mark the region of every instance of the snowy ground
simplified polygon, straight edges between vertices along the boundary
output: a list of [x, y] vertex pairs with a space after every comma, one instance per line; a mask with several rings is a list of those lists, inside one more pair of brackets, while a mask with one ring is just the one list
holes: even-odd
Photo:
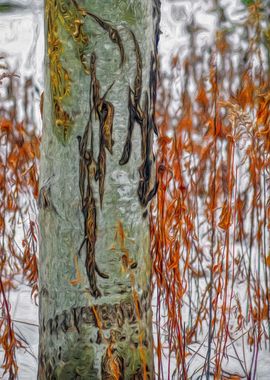
[[[29, 346], [27, 349], [20, 349], [17, 353], [17, 360], [19, 368], [19, 380], [32, 380], [36, 379], [38, 347], [38, 310], [31, 298], [31, 291], [28, 286], [22, 283], [19, 277], [16, 282], [17, 284], [17, 289], [10, 292], [9, 299], [11, 306], [15, 331], [22, 341], [28, 342]], [[8, 375], [2, 378], [4, 379], [8, 379]]]

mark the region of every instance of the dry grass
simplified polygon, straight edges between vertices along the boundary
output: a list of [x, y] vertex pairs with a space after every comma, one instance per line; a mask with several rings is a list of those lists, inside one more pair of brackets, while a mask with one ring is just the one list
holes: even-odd
[[[37, 245], [36, 202], [38, 195], [38, 171], [37, 167], [39, 156], [39, 150], [40, 140], [37, 136], [37, 130], [32, 120], [33, 94], [33, 85], [31, 79], [19, 82], [15, 74], [10, 74], [9, 67], [5, 64], [1, 67], [4, 72], [0, 75], [1, 81], [0, 138], [0, 306], [1, 310], [0, 329], [0, 343], [4, 352], [4, 361], [2, 365], [5, 374], [9, 374], [9, 379], [15, 379], [18, 371], [16, 359], [16, 349], [25, 345], [15, 334], [8, 297], [9, 290], [16, 287], [14, 277], [21, 272], [32, 287], [32, 295], [36, 298], [38, 289], [37, 282], [38, 278], [37, 259]], [[22, 110], [24, 114], [24, 121], [18, 122], [18, 115]], [[23, 105], [18, 107], [19, 93], [23, 95]], [[21, 232], [18, 237], [18, 228]]]
[[[262, 5], [258, 2], [249, 6], [246, 21], [233, 29], [244, 38], [247, 46], [246, 50], [234, 46], [228, 27], [217, 31], [214, 45], [200, 54], [196, 53], [196, 25], [189, 29], [191, 45], [188, 55], [175, 56], [172, 60], [170, 74], [161, 78], [157, 117], [159, 128], [157, 167], [159, 187], [156, 203], [153, 207], [151, 228], [154, 277], [153, 286], [157, 291], [157, 304], [155, 320], [157, 336], [158, 378], [163, 379], [166, 371], [170, 380], [174, 374], [178, 379], [193, 378], [191, 370], [195, 357], [201, 355], [200, 348], [204, 346], [203, 354], [204, 364], [196, 370], [200, 376], [234, 379], [239, 375], [225, 373], [229, 346], [242, 334], [244, 345], [248, 345], [254, 353], [251, 365], [242, 362], [236, 349], [235, 356], [246, 379], [255, 379], [258, 352], [264, 342], [270, 348], [270, 302], [269, 287], [270, 265], [270, 190], [269, 166], [270, 162], [269, 63], [268, 59], [269, 29], [265, 28], [265, 17]], [[174, 95], [170, 89], [180, 75], [183, 81]], [[201, 345], [198, 350], [194, 350], [195, 343]], [[237, 57], [237, 64], [233, 64], [233, 56]], [[179, 107], [175, 113], [175, 103]]]

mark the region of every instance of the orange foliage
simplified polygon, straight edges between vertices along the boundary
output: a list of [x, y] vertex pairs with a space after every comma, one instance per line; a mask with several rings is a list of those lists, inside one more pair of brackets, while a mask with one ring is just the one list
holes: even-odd
[[[170, 72], [184, 75], [178, 99], [171, 95], [175, 77], [171, 74], [171, 84], [161, 80], [156, 114], [159, 129], [157, 159], [157, 175], [159, 183], [156, 202], [152, 204], [151, 229], [153, 268], [153, 290], [156, 295], [155, 323], [157, 364], [160, 378], [164, 379], [165, 365], [169, 380], [173, 370], [176, 378], [183, 379], [193, 378], [191, 368], [195, 371], [194, 378], [213, 375], [215, 379], [240, 379], [237, 374], [227, 375], [226, 368], [228, 350], [234, 348], [233, 343], [239, 333], [246, 335], [245, 342], [257, 352], [263, 339], [269, 346], [270, 312], [269, 268], [270, 182], [269, 162], [270, 158], [270, 107], [269, 64], [261, 59], [266, 52], [263, 42], [262, 9], [257, 3], [250, 7], [245, 26], [249, 29], [247, 50], [236, 50], [225, 29], [217, 31], [215, 44], [208, 54], [205, 48], [202, 56], [196, 49], [196, 27], [193, 23], [190, 29], [192, 46], [186, 55], [174, 57]], [[214, 1], [215, 10], [219, 10], [220, 17], [225, 17], [224, 9]], [[246, 378], [251, 378], [250, 368], [241, 366]], [[196, 357], [203, 359], [204, 363], [196, 372]], [[232, 65], [232, 54], [238, 54], [238, 65]], [[257, 355], [253, 355], [251, 367], [256, 368]], [[171, 110], [177, 107], [180, 113], [172, 115]], [[198, 350], [193, 348], [196, 341], [201, 346]], [[171, 357], [175, 358], [177, 364], [172, 364]], [[241, 35], [241, 26], [235, 32]]]
[[[2, 108], [0, 114], [0, 142], [1, 146], [0, 153], [0, 231], [1, 272], [0, 281], [0, 305], [2, 317], [0, 321], [0, 344], [4, 353], [4, 360], [2, 366], [4, 374], [8, 374], [10, 380], [17, 378], [18, 368], [15, 355], [17, 349], [23, 347], [21, 340], [16, 337], [11, 316], [11, 311], [7, 296], [10, 289], [15, 289], [14, 276], [21, 273], [32, 288], [32, 294], [36, 300], [38, 289], [38, 278], [37, 255], [38, 246], [36, 226], [36, 205], [34, 200], [38, 195], [38, 181], [37, 160], [39, 156], [39, 148], [40, 140], [37, 136], [37, 131], [29, 132], [29, 126], [23, 122], [17, 122], [17, 102], [13, 102], [14, 94], [9, 91], [13, 86], [14, 76], [7, 76], [5, 80], [0, 85], [9, 87], [8, 93], [11, 99], [7, 98], [7, 103], [12, 104], [11, 108]], [[22, 241], [18, 240], [16, 233], [18, 226], [22, 228]], [[31, 118], [25, 116], [30, 123]], [[27, 110], [27, 104], [25, 104], [25, 110]], [[30, 98], [25, 97], [26, 101]]]

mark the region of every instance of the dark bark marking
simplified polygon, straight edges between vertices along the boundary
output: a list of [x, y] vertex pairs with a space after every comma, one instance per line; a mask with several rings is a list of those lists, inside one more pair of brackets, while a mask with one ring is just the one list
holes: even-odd
[[129, 114], [128, 129], [126, 139], [123, 150], [122, 155], [119, 161], [119, 165], [124, 165], [129, 161], [131, 153], [132, 145], [132, 135], [134, 127], [136, 121], [140, 123], [142, 118], [138, 118], [137, 111], [133, 97], [133, 92], [131, 88], [129, 88], [129, 100], [128, 102]]
[[138, 192], [139, 199], [142, 205], [142, 206], [146, 207], [148, 203], [153, 197], [156, 193], [158, 185], [157, 181], [150, 191], [150, 188], [152, 173], [153, 158], [152, 149], [152, 130], [151, 125], [149, 121], [149, 105], [148, 94], [149, 93], [145, 92], [145, 96], [143, 116], [143, 122], [141, 126], [142, 144], [142, 156], [143, 162], [139, 169], [139, 173], [140, 177], [139, 181]]
[[80, 333], [80, 329], [79, 325], [80, 319], [79, 317], [80, 313], [80, 309], [78, 308], [72, 308], [73, 320], [74, 326], [76, 329], [79, 335]]
[[85, 236], [78, 252], [79, 256], [84, 244], [86, 247], [86, 251], [85, 266], [90, 288], [90, 293], [96, 298], [101, 295], [97, 287], [96, 282], [96, 272], [95, 254], [96, 232], [96, 211], [95, 202], [91, 185], [91, 167], [93, 159], [92, 158], [92, 152], [87, 150], [88, 135], [90, 127], [88, 122], [83, 139], [79, 135], [79, 149], [80, 153], [79, 172], [79, 184], [82, 202], [82, 211], [84, 218], [84, 232]]
[[41, 188], [39, 192], [38, 203], [39, 208], [48, 209], [52, 207], [51, 196], [51, 190], [49, 186], [47, 187], [46, 185], [42, 187]]
[[129, 115], [128, 130], [126, 140], [121, 158], [120, 157], [119, 164], [124, 165], [129, 161], [131, 153], [132, 144], [131, 140], [135, 122], [139, 123], [141, 126], [142, 120], [142, 113], [140, 109], [140, 105], [139, 103], [141, 98], [142, 86], [142, 58], [140, 48], [137, 40], [134, 33], [129, 29], [128, 29], [132, 37], [135, 49], [136, 61], [136, 71], [132, 90], [129, 86], [129, 98], [128, 103]]
[[96, 74], [96, 55], [94, 51], [91, 55], [90, 62], [90, 72], [91, 76], [90, 93], [89, 99], [90, 113], [90, 118], [91, 116], [92, 111], [91, 94], [91, 89], [92, 91], [92, 95], [93, 107], [97, 117], [97, 112], [98, 106], [100, 99], [100, 83], [97, 79]]
[[101, 137], [98, 159], [98, 169], [96, 175], [96, 180], [100, 181], [99, 182], [99, 190], [100, 204], [101, 209], [103, 204], [104, 191], [105, 185], [106, 165], [106, 153], [105, 148], [102, 137]]
[[[98, 114], [99, 124], [99, 152], [97, 166], [97, 170], [95, 175], [95, 179], [99, 181], [99, 185], [100, 207], [102, 208], [104, 193], [105, 184], [106, 168], [106, 154], [105, 147], [112, 155], [113, 141], [112, 136], [113, 128], [114, 108], [113, 104], [109, 102], [105, 99], [108, 92], [113, 86], [114, 82], [111, 84], [101, 99], [100, 94], [100, 86], [99, 82], [96, 77], [96, 57], [95, 53], [92, 53], [91, 58], [91, 62], [90, 66], [91, 70], [91, 82], [93, 106], [96, 117]], [[92, 108], [90, 103], [90, 118], [91, 118]], [[90, 102], [91, 104], [91, 96], [90, 98]]]
[[50, 182], [53, 176], [48, 179], [46, 184], [40, 188], [39, 192], [38, 201], [38, 205], [39, 209], [49, 210], [53, 211], [59, 216], [62, 218], [58, 211], [57, 210], [52, 200], [51, 189]]
[[150, 371], [148, 366], [146, 364], [146, 378], [144, 372], [142, 368], [139, 368], [135, 374], [134, 374], [130, 380], [150, 380], [151, 378], [151, 376]]
[[102, 142], [105, 146], [111, 155], [114, 142], [112, 138], [113, 126], [114, 111], [114, 107], [112, 103], [105, 101], [104, 96], [103, 98], [98, 106], [98, 113], [100, 124], [100, 130]]
[[157, 56], [153, 53], [151, 53], [151, 57], [150, 74], [149, 83], [150, 81], [150, 102], [152, 105], [152, 109], [151, 118], [150, 120], [151, 126], [154, 131], [156, 135], [158, 135], [158, 131], [155, 122], [155, 111], [156, 98], [157, 78]]
[[116, 28], [115, 28], [109, 23], [105, 21], [101, 18], [94, 14], [88, 11], [84, 12], [91, 17], [93, 19], [108, 33], [109, 37], [113, 43], [117, 44], [120, 54], [120, 67], [122, 67], [125, 61], [125, 54], [122, 40], [119, 33]]
[[[65, 334], [75, 329], [79, 335], [80, 334], [82, 325], [92, 325], [98, 328], [98, 323], [96, 319], [96, 316], [91, 306], [84, 306], [82, 307], [74, 307], [69, 310], [65, 310], [60, 314], [55, 316], [54, 319], [50, 318], [47, 322], [43, 321], [44, 331], [48, 331], [50, 335], [54, 334], [58, 334], [61, 332]], [[137, 314], [136, 307], [133, 301], [125, 300], [114, 305], [108, 304], [95, 305], [96, 314], [99, 316], [99, 321], [102, 325], [102, 329], [121, 329], [126, 321], [128, 324], [133, 325], [137, 323]], [[150, 310], [150, 303], [147, 301], [148, 297], [148, 293], [144, 291], [139, 301], [139, 318], [142, 318], [144, 314]]]
[[61, 346], [59, 347], [58, 360], [61, 360], [62, 353], [61, 350], [62, 350]]
[[62, 314], [62, 323], [61, 321], [60, 326], [63, 332], [66, 333], [71, 326], [71, 315], [66, 312], [68, 311], [64, 310]]
[[105, 30], [108, 34], [111, 41], [118, 46], [120, 54], [120, 67], [122, 67], [125, 61], [125, 55], [123, 43], [119, 33], [115, 27], [114, 27], [108, 22], [102, 19], [102, 18], [87, 10], [79, 7], [79, 6], [76, 1], [77, 0], [72, 0], [72, 1], [75, 6], [77, 10], [79, 10], [82, 15], [87, 15], [97, 22], [103, 30]]
[[159, 184], [156, 182], [150, 191], [153, 161], [152, 146], [153, 137], [152, 134], [152, 129], [157, 133], [154, 117], [155, 112], [154, 105], [156, 97], [156, 72], [155, 70], [156, 58], [152, 53], [151, 57], [150, 80], [149, 86], [150, 90], [150, 102], [152, 105], [152, 112], [150, 117], [149, 114], [150, 107], [149, 105], [148, 92], [145, 90], [145, 97], [143, 111], [142, 110], [140, 104], [142, 89], [142, 59], [139, 45], [134, 33], [130, 30], [135, 49], [136, 59], [136, 72], [133, 85], [133, 89], [129, 87], [129, 102], [128, 100], [129, 116], [128, 127], [126, 139], [121, 157], [119, 161], [119, 165], [125, 165], [129, 161], [132, 148], [132, 134], [134, 129], [135, 123], [139, 124], [141, 131], [141, 156], [143, 161], [139, 168], [139, 183], [137, 193], [141, 204], [144, 208], [155, 195]]
[[[107, 274], [103, 273], [98, 267], [95, 260], [95, 250], [96, 238], [97, 220], [96, 206], [91, 183], [95, 173], [95, 179], [99, 181], [100, 206], [102, 206], [104, 192], [106, 169], [106, 147], [111, 154], [113, 143], [112, 136], [114, 109], [113, 105], [105, 100], [105, 96], [113, 84], [111, 85], [102, 98], [100, 98], [100, 84], [96, 77], [96, 55], [92, 52], [90, 60], [90, 69], [91, 75], [89, 101], [89, 118], [82, 137], [78, 135], [80, 160], [79, 161], [79, 185], [82, 204], [82, 211], [84, 218], [84, 228], [85, 236], [78, 252], [79, 256], [84, 244], [86, 247], [86, 253], [85, 266], [90, 288], [91, 295], [96, 298], [102, 295], [97, 286], [96, 274], [105, 279], [109, 278]], [[92, 113], [93, 109], [99, 118], [100, 128], [99, 144], [100, 146], [97, 165], [93, 157], [93, 140]], [[88, 148], [90, 138], [90, 148]]]
[[104, 274], [99, 270], [95, 261], [95, 254], [96, 232], [96, 211], [95, 202], [91, 185], [89, 182], [89, 168], [90, 164], [85, 164], [88, 172], [87, 175], [88, 184], [87, 185], [86, 192], [82, 200], [83, 205], [82, 207], [82, 211], [84, 218], [84, 229], [85, 237], [78, 252], [79, 256], [84, 245], [86, 246], [86, 250], [85, 265], [87, 275], [90, 289], [89, 290], [92, 296], [96, 298], [100, 296], [101, 294], [97, 286], [96, 279], [96, 273], [100, 276], [104, 278], [108, 278], [108, 276]]
[[142, 57], [140, 47], [138, 42], [133, 31], [130, 29], [128, 29], [132, 37], [135, 49], [136, 59], [136, 72], [134, 82], [134, 102], [136, 107], [136, 109], [139, 104], [141, 99], [142, 87], [142, 66], [143, 68]]

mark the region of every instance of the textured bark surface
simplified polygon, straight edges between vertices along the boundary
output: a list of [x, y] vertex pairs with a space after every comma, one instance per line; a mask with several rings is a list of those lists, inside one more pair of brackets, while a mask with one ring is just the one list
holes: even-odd
[[79, 6], [72, 0], [47, 0], [45, 18], [47, 42], [45, 63], [46, 77], [45, 84], [41, 170], [40, 215], [41, 244], [40, 249], [40, 326], [39, 379], [153, 379], [153, 370], [150, 289], [151, 264], [150, 259], [147, 207], [156, 190], [152, 144], [155, 127], [153, 117], [154, 110], [156, 63], [156, 46], [158, 38], [159, 1], [141, 0], [81, 0]]

